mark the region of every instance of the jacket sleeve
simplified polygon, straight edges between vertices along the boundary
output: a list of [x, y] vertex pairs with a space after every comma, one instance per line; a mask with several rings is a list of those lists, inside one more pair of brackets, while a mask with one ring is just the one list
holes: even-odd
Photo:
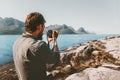
[[[38, 60], [40, 60], [40, 61], [44, 61], [45, 63], [59, 63], [60, 62], [60, 55], [59, 55], [59, 52], [53, 52], [52, 50], [50, 50], [49, 46], [46, 44], [46, 42], [43, 41], [39, 42], [37, 45], [35, 45], [33, 51], [32, 51], [34, 55], [36, 56], [36, 58], [38, 58]], [[35, 47], [36, 46], [36, 47]]]

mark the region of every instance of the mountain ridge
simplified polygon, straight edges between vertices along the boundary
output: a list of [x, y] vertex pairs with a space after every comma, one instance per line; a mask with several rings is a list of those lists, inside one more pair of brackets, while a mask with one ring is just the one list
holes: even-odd
[[[5, 34], [20, 34], [24, 32], [25, 32], [25, 31], [24, 27], [25, 23], [17, 19], [11, 17], [1, 18], [0, 16], [0, 35]], [[53, 25], [50, 25], [46, 27], [45, 28], [43, 33], [45, 33], [49, 30], [51, 29], [55, 29], [58, 30], [59, 34], [89, 34], [88, 30], [87, 32], [83, 27], [81, 27], [77, 30], [76, 30], [71, 26], [69, 26], [65, 24], [61, 25], [57, 24]]]

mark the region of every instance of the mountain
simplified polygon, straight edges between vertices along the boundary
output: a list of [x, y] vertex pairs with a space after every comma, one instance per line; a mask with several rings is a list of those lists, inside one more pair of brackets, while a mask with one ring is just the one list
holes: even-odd
[[90, 32], [88, 32], [82, 27], [80, 27], [76, 32], [76, 33], [81, 34], [88, 34]]
[[25, 31], [24, 28], [24, 22], [18, 20], [13, 18], [3, 18], [5, 19], [1, 18], [0, 19], [0, 34], [20, 34]]
[[76, 31], [70, 26], [64, 25], [66, 24], [60, 25], [56, 25], [58, 24], [54, 25], [51, 25], [45, 28], [44, 32], [45, 34], [48, 30], [53, 29], [58, 30], [59, 34], [89, 34], [88, 30], [87, 32], [83, 27], [81, 27]]
[[[0, 17], [0, 35], [3, 34], [20, 34], [24, 32], [25, 31], [24, 24], [25, 26], [24, 22], [21, 21], [13, 18], [12, 17], [8, 18], [4, 18], [4, 19]], [[61, 25], [56, 24], [54, 25], [50, 25], [46, 27], [45, 28], [43, 33], [46, 33], [48, 30], [53, 29], [58, 30], [59, 34], [89, 34], [89, 32], [88, 32], [82, 27], [81, 27], [76, 31], [70, 26], [69, 26], [65, 24]]]
[[58, 31], [60, 35], [61, 34], [75, 34], [76, 33], [74, 29], [70, 26], [64, 25], [66, 24], [60, 25], [55, 24], [57, 25], [52, 25], [45, 27], [44, 32], [45, 34], [48, 30], [53, 29], [54, 29]]

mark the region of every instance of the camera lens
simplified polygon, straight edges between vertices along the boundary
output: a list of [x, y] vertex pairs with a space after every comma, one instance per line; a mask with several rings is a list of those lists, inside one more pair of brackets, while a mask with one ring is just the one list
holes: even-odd
[[52, 38], [52, 33], [53, 31], [52, 30], [48, 30], [47, 35], [49, 38]]

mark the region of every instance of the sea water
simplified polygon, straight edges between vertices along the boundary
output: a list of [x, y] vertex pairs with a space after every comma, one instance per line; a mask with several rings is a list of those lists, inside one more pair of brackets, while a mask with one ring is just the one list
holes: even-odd
[[[60, 51], [62, 51], [68, 47], [73, 46], [87, 42], [93, 40], [97, 40], [103, 38], [107, 36], [111, 36], [113, 34], [86, 34], [82, 35], [78, 34], [66, 34], [64, 35], [59, 35], [57, 40]], [[13, 49], [12, 50], [13, 45], [17, 38], [21, 36], [22, 35], [0, 35], [0, 66], [10, 62], [13, 61], [12, 51]], [[43, 40], [46, 41], [46, 35], [43, 35]], [[52, 42], [51, 45], [52, 47]]]

